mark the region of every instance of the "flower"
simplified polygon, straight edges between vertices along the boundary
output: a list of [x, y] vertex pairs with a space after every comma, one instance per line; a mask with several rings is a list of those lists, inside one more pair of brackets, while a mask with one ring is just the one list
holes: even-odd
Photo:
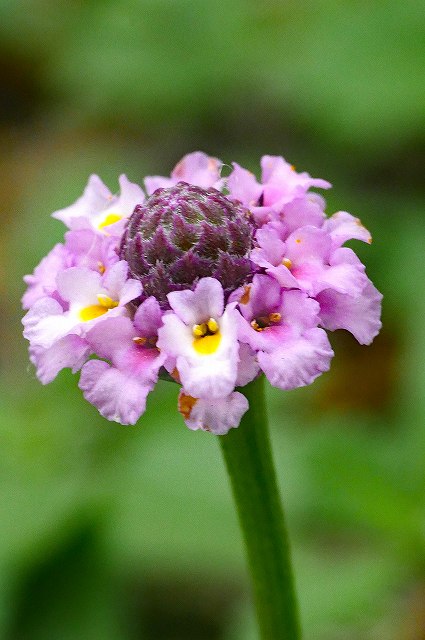
[[86, 362], [82, 368], [79, 386], [82, 390], [86, 399], [97, 407], [100, 413], [109, 420], [113, 420], [126, 424], [134, 424], [145, 410], [147, 396], [157, 382], [159, 371], [167, 359], [166, 352], [160, 352], [156, 345], [158, 329], [161, 324], [161, 312], [158, 302], [151, 296], [139, 306], [132, 320], [123, 316], [107, 318], [104, 322], [98, 323], [87, 333], [86, 340], [92, 350], [100, 357], [109, 360], [110, 364], [104, 361], [93, 359]]
[[54, 212], [52, 216], [61, 221], [71, 229], [80, 229], [91, 228], [100, 233], [107, 233], [115, 235], [121, 235], [123, 227], [121, 221], [129, 217], [133, 211], [135, 206], [144, 200], [143, 190], [136, 184], [130, 182], [124, 174], [119, 177], [120, 195], [115, 197], [97, 175], [91, 175], [83, 194], [74, 204]]
[[158, 188], [168, 188], [174, 186], [180, 182], [184, 182], [206, 189], [213, 187], [220, 189], [224, 184], [224, 180], [221, 179], [220, 174], [223, 164], [219, 159], [211, 157], [202, 152], [196, 152], [185, 155], [173, 169], [170, 178], [159, 176], [149, 176], [144, 179], [145, 188], [148, 195], [152, 195]]
[[238, 323], [238, 313], [235, 308], [237, 303], [231, 303], [224, 308], [224, 293], [220, 282], [213, 278], [201, 278], [194, 291], [189, 290], [168, 293], [168, 298], [172, 311], [165, 313], [163, 317], [163, 323], [158, 332], [158, 348], [175, 359], [175, 366], [184, 389], [191, 395], [197, 398], [222, 398], [228, 396], [234, 389], [237, 376], [238, 352], [239, 346], [237, 337]]
[[310, 384], [323, 372], [329, 369], [333, 353], [325, 331], [318, 327], [320, 305], [313, 299], [308, 297], [306, 293], [295, 289], [282, 289], [277, 280], [267, 275], [256, 275], [253, 280], [248, 301], [240, 303], [241, 315], [239, 336], [242, 341], [246, 342], [257, 355], [259, 365], [273, 385], [283, 389], [291, 389]]
[[160, 377], [180, 384], [178, 407], [188, 428], [222, 435], [237, 426], [249, 405], [242, 388], [263, 373], [273, 386], [286, 390], [308, 385], [329, 368], [333, 353], [326, 330], [346, 329], [362, 344], [369, 344], [380, 330], [381, 295], [366, 275], [365, 268], [352, 249], [342, 245], [353, 238], [370, 244], [371, 236], [358, 219], [343, 210], [327, 218], [324, 199], [310, 188], [330, 188], [329, 182], [298, 171], [281, 157], [263, 155], [261, 181], [235, 162], [228, 178], [221, 178], [222, 161], [197, 151], [183, 157], [169, 177], [151, 176], [144, 179], [146, 192], [120, 175], [120, 195], [115, 197], [96, 175], [91, 176], [82, 197], [70, 206], [52, 214], [68, 227], [64, 237], [25, 280], [28, 288], [24, 294], [24, 335], [29, 341], [30, 358], [42, 383], [50, 383], [65, 366], [81, 373], [79, 385], [85, 397], [106, 419], [133, 425], [144, 412], [148, 395]]

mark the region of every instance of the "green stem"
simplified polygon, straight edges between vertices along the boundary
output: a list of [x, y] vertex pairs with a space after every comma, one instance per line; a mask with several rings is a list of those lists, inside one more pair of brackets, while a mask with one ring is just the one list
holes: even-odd
[[249, 384], [241, 390], [248, 399], [250, 406], [239, 427], [220, 437], [222, 449], [231, 482], [240, 522], [245, 541], [253, 585], [253, 589], [261, 638], [265, 640], [299, 640], [300, 635], [290, 559], [289, 546], [281, 503], [279, 496], [269, 442], [264, 395], [264, 375]]

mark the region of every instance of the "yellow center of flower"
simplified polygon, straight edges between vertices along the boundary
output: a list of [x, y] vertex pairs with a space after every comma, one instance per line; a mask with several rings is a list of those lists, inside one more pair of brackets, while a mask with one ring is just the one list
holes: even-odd
[[251, 325], [253, 329], [259, 332], [263, 331], [269, 327], [273, 324], [280, 322], [281, 318], [281, 314], [277, 312], [273, 312], [267, 316], [259, 317], [251, 321]]
[[107, 226], [115, 223], [122, 219], [122, 215], [121, 214], [113, 213], [109, 213], [104, 219], [98, 226], [99, 229], [102, 229]]
[[192, 332], [194, 337], [193, 346], [198, 353], [202, 355], [212, 355], [218, 348], [221, 341], [221, 336], [218, 323], [214, 318], [210, 318], [207, 322], [200, 324], [193, 325]]
[[157, 338], [153, 337], [149, 337], [137, 336], [132, 338], [133, 342], [137, 345], [139, 346], [150, 347], [156, 347]]
[[99, 304], [90, 305], [81, 309], [79, 313], [79, 316], [82, 321], [85, 322], [89, 321], [101, 316], [106, 313], [111, 309], [117, 307], [119, 303], [108, 296], [104, 294], [98, 294], [97, 296]]

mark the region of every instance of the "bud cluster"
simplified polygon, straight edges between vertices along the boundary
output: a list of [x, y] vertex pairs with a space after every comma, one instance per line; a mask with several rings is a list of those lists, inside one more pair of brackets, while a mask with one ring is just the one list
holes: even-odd
[[194, 288], [200, 278], [210, 276], [220, 280], [227, 297], [235, 288], [252, 279], [253, 269], [249, 256], [253, 246], [255, 227], [253, 217], [249, 210], [238, 202], [232, 202], [214, 188], [204, 189], [180, 181], [175, 187], [157, 189], [144, 203], [137, 205], [121, 241], [119, 256], [128, 263], [130, 275], [142, 282], [144, 297], [155, 296], [163, 308], [169, 308], [167, 293]]

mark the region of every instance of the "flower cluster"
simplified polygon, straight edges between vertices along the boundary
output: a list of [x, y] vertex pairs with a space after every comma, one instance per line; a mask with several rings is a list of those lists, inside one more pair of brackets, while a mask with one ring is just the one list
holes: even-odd
[[333, 353], [325, 330], [346, 329], [362, 344], [369, 344], [380, 330], [380, 294], [365, 274], [365, 268], [352, 250], [342, 245], [351, 238], [371, 243], [370, 235], [357, 218], [342, 210], [327, 218], [324, 199], [310, 187], [329, 188], [330, 183], [298, 172], [281, 157], [263, 156], [261, 183], [250, 172], [235, 163], [229, 177], [221, 178], [222, 162], [197, 151], [182, 158], [169, 177], [145, 177], [145, 190], [120, 176], [120, 195], [113, 195], [97, 176], [91, 176], [82, 197], [70, 206], [52, 214], [68, 227], [64, 237], [25, 280], [28, 286], [22, 301], [27, 312], [23, 322], [31, 359], [41, 383], [50, 383], [65, 366], [81, 372], [79, 385], [86, 399], [107, 419], [133, 425], [144, 412], [148, 394], [161, 376], [181, 384], [178, 405], [188, 427], [223, 434], [239, 423], [249, 404], [238, 389], [264, 373], [272, 385], [286, 390], [310, 384], [329, 367]]

